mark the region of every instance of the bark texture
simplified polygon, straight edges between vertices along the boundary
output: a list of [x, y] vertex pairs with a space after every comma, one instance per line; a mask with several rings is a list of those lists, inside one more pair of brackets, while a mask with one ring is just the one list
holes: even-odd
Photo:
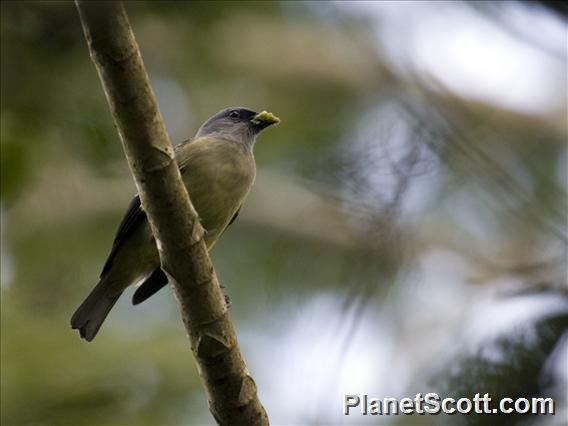
[[203, 239], [204, 232], [181, 179], [170, 142], [145, 70], [141, 56], [122, 3], [75, 0], [91, 56], [99, 75], [139, 193], [157, 243], [163, 268], [170, 278], [209, 402], [209, 408], [215, 419], [220, 425], [268, 425], [268, 417], [258, 398], [255, 382], [249, 374], [239, 348], [234, 329], [230, 321], [223, 295]]

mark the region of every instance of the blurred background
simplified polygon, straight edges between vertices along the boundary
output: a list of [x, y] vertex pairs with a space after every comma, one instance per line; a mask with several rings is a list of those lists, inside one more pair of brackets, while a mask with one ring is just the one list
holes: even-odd
[[[173, 143], [189, 138], [206, 118], [228, 105], [272, 110], [283, 122], [260, 136], [255, 151], [259, 171], [255, 186], [241, 215], [212, 252], [217, 272], [232, 300], [231, 313], [247, 362], [273, 424], [505, 424], [542, 425], [566, 424], [568, 331], [567, 250], [567, 6], [561, 2], [129, 2], [127, 10]], [[90, 61], [75, 7], [71, 2], [1, 2], [1, 424], [212, 424], [206, 401], [172, 293], [168, 288], [138, 307], [130, 305], [131, 290], [121, 298], [94, 342], [87, 345], [69, 326], [70, 315], [95, 284], [117, 226], [135, 190], [94, 66]], [[342, 415], [343, 394], [367, 393], [376, 398], [413, 396], [418, 392], [458, 397], [489, 393], [493, 397], [555, 397], [557, 416], [428, 416], [368, 418]]]

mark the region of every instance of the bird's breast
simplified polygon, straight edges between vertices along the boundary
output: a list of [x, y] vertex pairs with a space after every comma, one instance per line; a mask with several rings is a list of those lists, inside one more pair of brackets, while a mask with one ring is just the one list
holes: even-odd
[[196, 150], [188, 160], [183, 173], [184, 182], [187, 188], [191, 200], [200, 218], [202, 224], [207, 231], [206, 240], [208, 246], [212, 245], [225, 228], [246, 197], [253, 183], [255, 176], [255, 165], [252, 153], [244, 151], [227, 143], [222, 144], [210, 144], [208, 148]]

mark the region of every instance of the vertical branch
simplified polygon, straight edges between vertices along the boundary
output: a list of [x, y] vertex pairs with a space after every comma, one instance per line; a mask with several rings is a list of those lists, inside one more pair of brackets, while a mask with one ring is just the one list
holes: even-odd
[[247, 369], [239, 348], [234, 329], [230, 321], [223, 296], [203, 239], [204, 232], [181, 179], [170, 142], [145, 70], [141, 56], [122, 3], [75, 0], [91, 56], [101, 80], [111, 112], [122, 141], [126, 157], [158, 246], [162, 267], [169, 277], [173, 287], [205, 390], [208, 396], [210, 411], [220, 425], [268, 425], [268, 417], [258, 398], [255, 384]]

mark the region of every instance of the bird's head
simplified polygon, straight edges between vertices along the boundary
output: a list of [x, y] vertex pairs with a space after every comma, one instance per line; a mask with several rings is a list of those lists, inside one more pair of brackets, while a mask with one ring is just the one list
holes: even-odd
[[249, 109], [241, 107], [226, 108], [210, 118], [201, 126], [196, 135], [198, 137], [210, 136], [224, 138], [247, 144], [252, 146], [257, 135], [264, 129], [280, 122], [279, 118], [269, 112], [265, 111], [258, 113]]

